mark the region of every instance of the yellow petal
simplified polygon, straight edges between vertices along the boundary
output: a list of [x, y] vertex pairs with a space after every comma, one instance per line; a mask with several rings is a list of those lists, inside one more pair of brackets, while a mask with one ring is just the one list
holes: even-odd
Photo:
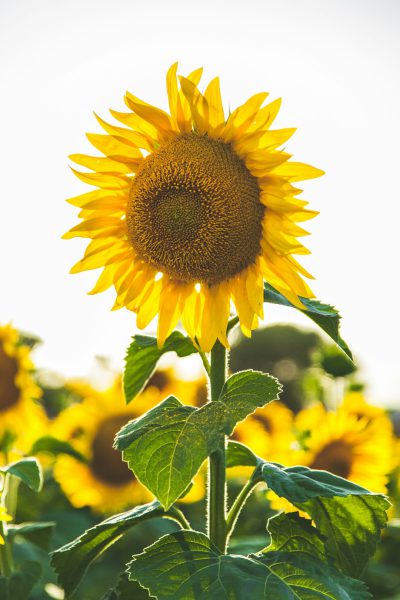
[[167, 90], [169, 106], [171, 115], [173, 119], [177, 122], [178, 95], [177, 74], [177, 70], [178, 64], [176, 61], [169, 69], [167, 73]]
[[130, 178], [111, 173], [85, 173], [74, 170], [76, 169], [71, 168], [74, 174], [82, 181], [91, 185], [96, 186], [103, 189], [113, 190], [122, 189], [128, 189], [131, 184]]
[[136, 160], [139, 164], [143, 157], [140, 149], [125, 141], [127, 140], [121, 141], [117, 136], [101, 134], [88, 133], [86, 136], [92, 145], [101, 152], [107, 156], [117, 161], [130, 163]]
[[109, 124], [102, 119], [94, 113], [97, 120], [104, 130], [112, 136], [118, 141], [131, 146], [136, 149], [140, 149], [141, 148], [150, 152], [154, 151], [154, 147], [144, 135], [138, 132], [132, 131], [132, 130], [119, 127]]
[[209, 122], [211, 129], [216, 129], [220, 125], [225, 123], [225, 119], [221, 96], [219, 78], [217, 77], [210, 82], [205, 91], [204, 96], [208, 104], [209, 110]]
[[104, 291], [108, 289], [112, 286], [113, 282], [114, 270], [114, 266], [110, 267], [105, 267], [102, 272], [92, 290], [88, 292], [89, 295], [93, 295]]
[[274, 173], [281, 176], [287, 177], [291, 181], [300, 181], [319, 177], [323, 175], [324, 171], [306, 164], [297, 162], [288, 162], [274, 169]]
[[96, 157], [80, 154], [72, 154], [68, 158], [78, 164], [94, 171], [102, 173], [107, 172], [112, 172], [125, 174], [133, 172], [132, 170], [127, 162], [119, 162], [107, 157]]
[[253, 131], [261, 129], [265, 130], [269, 128], [275, 119], [280, 109], [281, 103], [281, 98], [279, 98], [260, 109], [254, 119], [254, 122], [249, 126], [248, 131]]
[[146, 103], [127, 91], [126, 97], [126, 101], [129, 107], [138, 115], [153, 125], [157, 129], [159, 133], [165, 134], [172, 133], [174, 129], [170, 116], [164, 111], [151, 105]]

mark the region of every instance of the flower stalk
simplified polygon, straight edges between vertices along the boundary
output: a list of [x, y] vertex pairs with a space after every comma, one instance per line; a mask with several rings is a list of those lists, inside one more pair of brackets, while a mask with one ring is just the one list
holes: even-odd
[[[225, 446], [226, 444], [225, 436], [221, 436], [218, 448], [215, 452], [210, 455], [209, 463], [208, 502], [208, 532], [210, 540], [214, 543], [221, 552], [225, 553], [226, 549], [227, 530], [226, 519], [226, 509], [227, 499]], [[226, 350], [218, 340], [217, 340], [211, 352], [210, 378], [211, 398], [211, 402], [218, 401], [221, 392], [226, 379], [227, 363], [227, 355]]]

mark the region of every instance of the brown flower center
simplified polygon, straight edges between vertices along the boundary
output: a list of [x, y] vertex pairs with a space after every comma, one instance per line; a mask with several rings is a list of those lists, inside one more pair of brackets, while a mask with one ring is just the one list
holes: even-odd
[[259, 199], [260, 194], [257, 180], [249, 171], [242, 160], [234, 151], [231, 145], [205, 136], [190, 133], [178, 136], [147, 157], [141, 169], [132, 182], [127, 212], [128, 236], [135, 250], [141, 258], [157, 269], [181, 281], [217, 283], [234, 276], [252, 263], [260, 252], [264, 208]]
[[20, 396], [20, 390], [15, 383], [15, 379], [18, 373], [18, 361], [14, 358], [7, 355], [0, 341], [0, 412], [5, 411], [14, 405], [17, 404]]
[[101, 422], [92, 443], [92, 457], [90, 465], [92, 471], [98, 479], [109, 485], [119, 486], [134, 480], [134, 476], [126, 464], [121, 457], [121, 453], [112, 447], [116, 433], [128, 422], [129, 418], [127, 415], [115, 415]]
[[160, 370], [155, 371], [148, 381], [145, 388], [146, 389], [153, 387], [157, 388], [159, 391], [163, 391], [167, 386], [170, 382], [168, 375], [164, 372]]
[[351, 472], [353, 454], [352, 449], [344, 440], [336, 440], [326, 445], [315, 457], [310, 467], [314, 469], [325, 470], [344, 478], [348, 478]]

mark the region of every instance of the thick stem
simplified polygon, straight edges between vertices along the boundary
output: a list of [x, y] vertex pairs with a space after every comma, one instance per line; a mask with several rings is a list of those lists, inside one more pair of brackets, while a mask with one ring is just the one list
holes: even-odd
[[234, 529], [239, 515], [245, 503], [254, 489], [261, 481], [250, 479], [244, 486], [239, 493], [231, 507], [226, 521], [227, 525], [227, 538], [228, 540]]
[[[208, 505], [208, 533], [211, 540], [219, 549], [221, 552], [225, 553], [227, 532], [226, 523], [226, 500], [227, 496], [226, 481], [225, 448], [225, 436], [221, 436], [218, 448], [214, 453], [210, 455], [209, 464]], [[211, 401], [218, 401], [222, 389], [225, 382], [227, 361], [225, 349], [218, 340], [211, 351], [210, 383], [211, 391]]]

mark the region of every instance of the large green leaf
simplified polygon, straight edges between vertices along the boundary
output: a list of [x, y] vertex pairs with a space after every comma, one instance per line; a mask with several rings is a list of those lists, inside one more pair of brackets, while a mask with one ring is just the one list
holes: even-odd
[[164, 536], [140, 554], [133, 557], [133, 561], [128, 566], [130, 578], [137, 581], [159, 600], [246, 600], [250, 599], [283, 600], [365, 600], [371, 598], [363, 584], [341, 574], [333, 568], [310, 556], [301, 552], [275, 552], [247, 556], [222, 554], [203, 533], [187, 530]]
[[157, 501], [148, 504], [140, 506], [118, 515], [109, 518], [84, 532], [80, 537], [60, 548], [53, 553], [51, 562], [65, 591], [69, 594], [76, 588], [90, 564], [110, 546], [116, 542], [131, 528], [142, 521], [159, 516], [167, 516]]
[[352, 354], [347, 344], [342, 338], [339, 331], [340, 323], [340, 314], [335, 308], [327, 304], [322, 303], [317, 300], [304, 298], [301, 297], [300, 299], [305, 308], [302, 310], [295, 306], [279, 292], [269, 284], [265, 282], [264, 287], [264, 301], [266, 302], [295, 308], [306, 315], [318, 325], [343, 351], [352, 361]]
[[154, 371], [158, 362], [162, 355], [173, 350], [180, 358], [198, 352], [190, 339], [179, 332], [175, 330], [166, 340], [161, 349], [157, 345], [157, 339], [153, 337], [138, 335], [134, 336], [126, 354], [126, 365], [124, 373], [124, 387], [126, 402], [129, 403], [139, 394]]
[[0, 468], [0, 473], [12, 475], [18, 478], [34, 491], [38, 492], [42, 489], [43, 481], [43, 476], [40, 464], [36, 458], [32, 457], [28, 457]]
[[318, 531], [326, 537], [325, 544], [328, 552], [333, 558], [337, 567], [347, 574], [357, 575], [361, 572], [369, 558], [374, 554], [381, 530], [387, 523], [386, 511], [390, 505], [385, 496], [371, 493], [356, 484], [327, 472], [310, 469], [306, 467], [290, 467], [286, 468], [270, 463], [260, 463], [256, 475], [262, 478], [278, 496], [283, 497], [310, 516], [316, 524]]
[[31, 592], [41, 574], [41, 566], [39, 563], [32, 561], [26, 561], [21, 566], [19, 571], [14, 573], [8, 578], [0, 576], [0, 596], [1, 600], [29, 600], [31, 597]]
[[236, 424], [257, 408], [264, 405], [277, 397], [280, 387], [276, 379], [266, 374], [252, 371], [246, 371], [232, 375], [226, 382], [217, 401], [210, 403], [199, 409], [182, 405], [180, 401], [173, 397], [169, 397], [142, 417], [130, 422], [116, 436], [116, 448], [123, 452], [123, 457], [133, 471], [137, 479], [151, 491], [167, 510], [178, 499], [190, 484], [205, 459], [217, 449], [222, 434], [230, 435]]

